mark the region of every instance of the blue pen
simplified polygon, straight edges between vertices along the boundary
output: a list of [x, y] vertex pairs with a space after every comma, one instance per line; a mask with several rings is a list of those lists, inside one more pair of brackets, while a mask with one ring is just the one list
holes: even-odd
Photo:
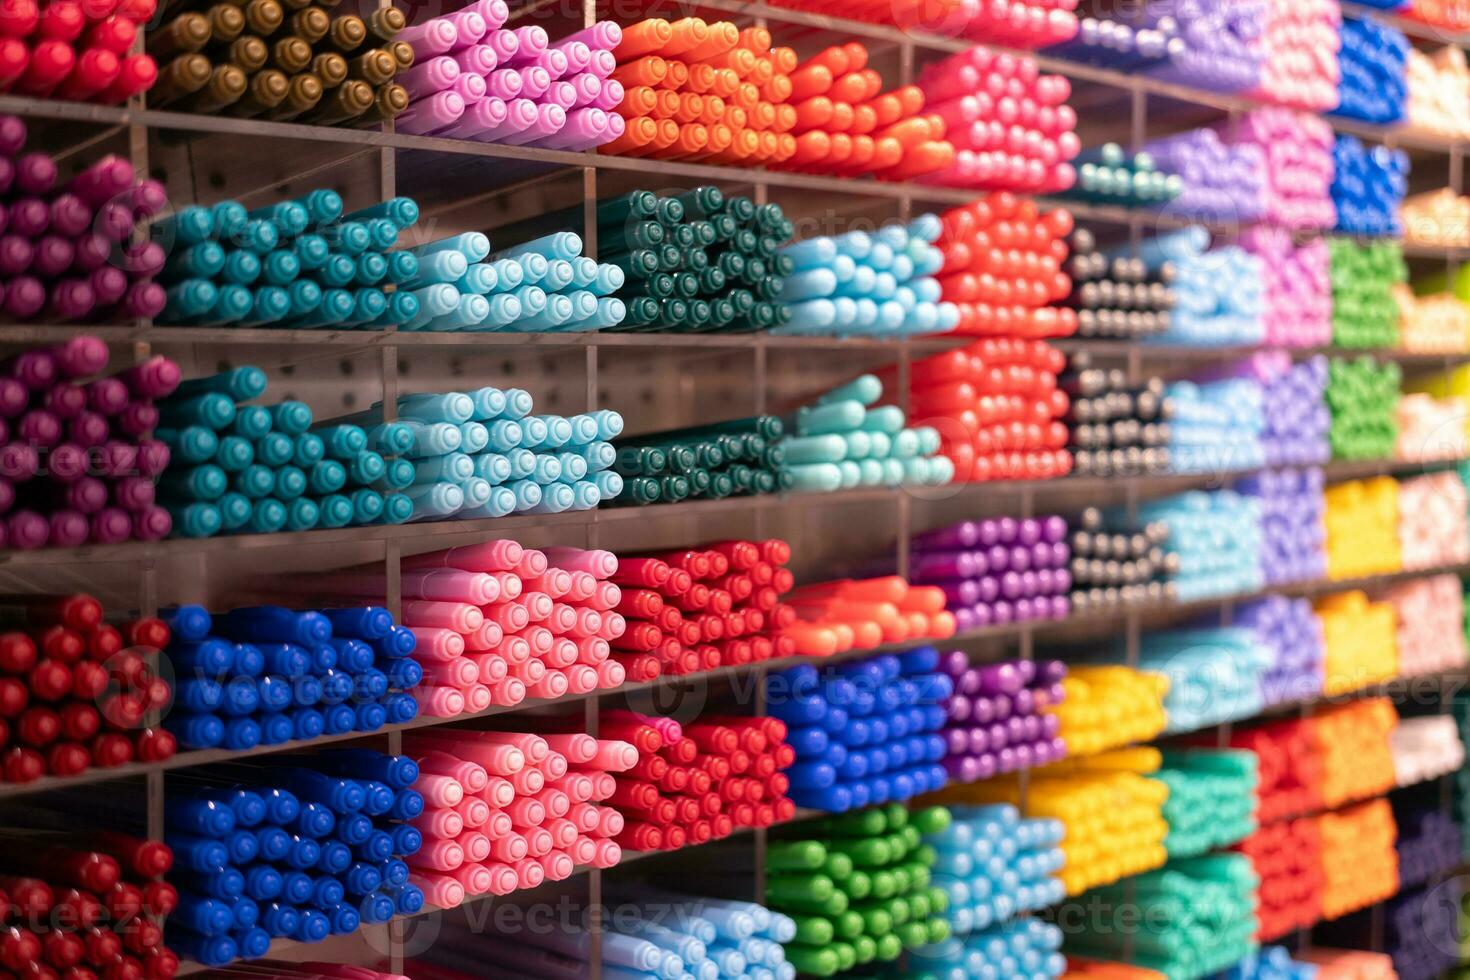
[[[276, 862], [283, 859], [290, 851], [292, 844], [291, 836], [279, 826], [268, 826], [260, 828], [255, 831], [258, 853], [262, 861]], [[257, 895], [253, 892], [254, 897], [271, 897], [268, 895]]]
[[176, 869], [169, 874], [169, 881], [181, 890], [189, 890], [201, 895], [228, 902], [232, 902], [243, 894], [245, 885], [244, 875], [236, 868], [226, 868], [216, 873], [202, 874]]
[[169, 947], [175, 951], [199, 962], [208, 967], [222, 967], [234, 961], [239, 956], [239, 950], [234, 940], [227, 936], [205, 936], [190, 929], [181, 927], [169, 933]]
[[204, 935], [212, 936], [225, 935], [235, 926], [235, 919], [230, 905], [215, 899], [193, 895], [186, 892], [180, 892], [175, 910], [169, 914], [180, 924], [187, 926]]
[[402, 692], [394, 692], [386, 696], [381, 703], [385, 712], [387, 724], [404, 724], [414, 720], [418, 715], [418, 704], [415, 698], [410, 694]]

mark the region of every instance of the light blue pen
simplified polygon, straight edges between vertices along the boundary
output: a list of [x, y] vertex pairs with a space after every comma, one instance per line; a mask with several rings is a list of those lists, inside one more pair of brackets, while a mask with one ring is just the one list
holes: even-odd
[[[854, 300], [855, 310], [852, 325], [853, 330], [858, 333], [881, 332], [880, 323], [880, 306], [868, 297], [861, 297]], [[894, 328], [902, 325], [902, 320]]]
[[790, 245], [781, 249], [781, 253], [790, 257], [795, 264], [796, 270], [801, 271], [812, 269], [829, 267], [838, 253], [836, 241], [827, 237], [817, 237]]
[[408, 488], [403, 492], [413, 503], [414, 519], [428, 519], [448, 516], [460, 510], [465, 502], [464, 493], [457, 484], [440, 482], [426, 485], [416, 485]]
[[514, 481], [526, 479], [534, 472], [536, 456], [535, 452], [518, 447], [500, 450], [505, 456], [511, 468], [509, 480]]
[[[441, 393], [417, 393], [401, 395], [397, 401], [397, 412], [402, 419], [424, 422], [447, 422], [457, 424], [470, 420], [473, 416], [475, 405], [471, 396], [458, 392]], [[380, 410], [380, 406], [373, 407]]]
[[902, 252], [898, 252], [894, 256], [889, 270], [898, 282], [906, 282], [912, 279], [914, 275], [914, 264], [911, 258]]
[[523, 429], [520, 423], [505, 418], [493, 420], [486, 425], [488, 440], [486, 448], [492, 451], [505, 453], [523, 445], [524, 438]]
[[597, 438], [606, 441], [612, 441], [623, 432], [624, 421], [621, 415], [614, 410], [604, 409], [588, 413], [598, 426]]
[[[557, 449], [567, 444], [573, 437], [573, 426], [570, 420], [562, 416], [550, 415], [540, 415], [526, 418], [523, 422], [523, 446], [534, 449]], [[527, 423], [531, 423], [531, 427], [527, 427]]]
[[779, 299], [785, 302], [795, 303], [810, 299], [831, 296], [836, 291], [838, 283], [836, 273], [830, 268], [817, 268], [798, 273], [783, 280]]
[[687, 967], [694, 967], [708, 959], [706, 944], [693, 936], [677, 932], [645, 919], [624, 922], [618, 932], [643, 938], [677, 954]]
[[612, 466], [616, 458], [616, 451], [611, 443], [598, 440], [578, 446], [571, 450], [580, 455], [586, 463], [589, 472], [596, 472]]
[[484, 480], [493, 486], [497, 486], [509, 480], [511, 471], [509, 459], [505, 455], [498, 453], [481, 453], [471, 457], [473, 475]]
[[576, 289], [589, 289], [596, 284], [598, 276], [598, 262], [588, 257], [580, 255], [569, 260], [569, 264], [572, 270], [571, 286]]
[[541, 280], [540, 285], [549, 292], [561, 292], [571, 286], [576, 276], [576, 271], [571, 261], [563, 259], [556, 259], [549, 262], [547, 270]]
[[545, 445], [549, 434], [549, 425], [543, 416], [528, 416], [519, 421], [521, 432], [520, 445], [526, 448], [533, 449]]
[[489, 263], [496, 276], [497, 282], [494, 291], [507, 292], [511, 291], [524, 284], [525, 274], [519, 262], [511, 259], [502, 259]]
[[530, 479], [520, 479], [507, 484], [506, 488], [515, 496], [514, 512], [524, 512], [540, 504], [542, 497], [542, 486]]
[[539, 285], [544, 282], [550, 268], [550, 259], [537, 253], [528, 253], [511, 260], [518, 263], [522, 271], [523, 283], [527, 285]]
[[854, 267], [852, 275], [845, 281], [840, 283], [835, 294], [853, 298], [870, 297], [875, 285], [877, 274], [874, 270], [864, 265], [859, 265]]
[[475, 454], [485, 450], [489, 446], [490, 438], [488, 427], [480, 422], [471, 421], [460, 424], [462, 450], [468, 454]]
[[469, 262], [462, 253], [454, 251], [441, 251], [420, 257], [418, 261], [418, 275], [412, 280], [404, 283], [409, 289], [440, 283], [453, 283], [465, 275], [469, 267]]
[[488, 421], [498, 417], [504, 412], [506, 405], [506, 394], [500, 389], [490, 385], [464, 393], [473, 401], [473, 411], [470, 419], [477, 421]]
[[345, 220], [366, 221], [380, 217], [389, 219], [401, 229], [405, 229], [417, 222], [420, 212], [419, 207], [413, 199], [406, 197], [397, 197], [343, 216]]
[[583, 244], [579, 235], [569, 231], [560, 231], [498, 251], [496, 257], [516, 257], [528, 254], [536, 254], [552, 259], [571, 259], [581, 255]]
[[502, 293], [495, 293], [481, 298], [488, 302], [487, 314], [473, 329], [486, 331], [502, 328], [516, 322], [523, 312], [519, 299], [515, 296]]
[[429, 423], [416, 421], [405, 421], [398, 424], [408, 427], [413, 441], [404, 454], [411, 457], [420, 458], [440, 455], [460, 449], [462, 442], [461, 434], [458, 426], [450, 423], [440, 422]]
[[621, 476], [609, 469], [594, 473], [592, 481], [597, 488], [600, 500], [614, 500], [622, 493], [624, 481]]
[[490, 246], [488, 237], [482, 233], [473, 231], [411, 248], [421, 259], [425, 256], [444, 251], [454, 251], [462, 253], [469, 262], [478, 262], [489, 256]]
[[875, 275], [871, 298], [879, 301], [893, 299], [899, 283], [890, 271], [882, 270]]
[[571, 486], [560, 483], [551, 483], [541, 486], [541, 499], [539, 503], [524, 510], [529, 513], [548, 514], [560, 513], [571, 509], [576, 498]]
[[789, 306], [791, 318], [785, 325], [771, 329], [773, 334], [798, 334], [820, 332], [832, 329], [837, 323], [837, 311], [835, 303], [829, 299], [821, 298], [793, 304]]
[[467, 329], [473, 329], [480, 324], [489, 316], [490, 306], [486, 297], [477, 294], [468, 293], [460, 295], [456, 309], [450, 313], [433, 319], [421, 329], [438, 332], [449, 332]]
[[409, 293], [418, 300], [420, 308], [418, 314], [408, 321], [401, 324], [402, 329], [409, 330], [420, 329], [435, 318], [453, 312], [458, 306], [460, 294], [454, 286], [446, 283], [441, 283], [420, 288]]
[[459, 484], [464, 496], [463, 507], [469, 509], [479, 508], [489, 502], [492, 496], [492, 487], [488, 481], [475, 477], [470, 477]]
[[561, 466], [559, 460], [554, 455], [537, 454], [534, 469], [530, 478], [536, 483], [544, 486], [558, 481], [561, 475]]
[[[542, 308], [538, 313], [530, 314], [525, 312], [525, 306], [523, 302], [523, 316], [514, 323], [515, 330], [528, 332], [539, 330], [549, 330], [557, 328], [572, 318], [573, 304], [566, 295], [555, 293], [548, 294], [542, 293], [544, 298]], [[521, 290], [537, 289], [540, 287], [528, 286]]]
[[386, 456], [407, 453], [415, 445], [415, 432], [405, 423], [395, 421], [390, 423], [380, 423], [368, 429], [367, 433], [369, 446]]
[[573, 332], [602, 329], [597, 323], [600, 304], [607, 303], [609, 311], [613, 310], [611, 304], [616, 302], [621, 306], [621, 301], [610, 299], [599, 300], [590, 290], [577, 290], [563, 294], [571, 302], [571, 316], [558, 328], [564, 331]]
[[473, 293], [483, 295], [490, 293], [496, 289], [499, 279], [493, 266], [486, 263], [479, 263], [468, 266], [464, 275], [454, 283], [457, 289], [462, 293]]
[[561, 467], [559, 482], [568, 483], [576, 483], [586, 479], [588, 472], [587, 460], [577, 453], [566, 452], [555, 455]]
[[404, 250], [391, 252], [385, 256], [388, 268], [387, 275], [390, 282], [401, 284], [418, 277], [419, 259], [414, 253]]
[[459, 515], [464, 518], [494, 518], [503, 517], [515, 512], [517, 500], [515, 494], [505, 486], [492, 486], [490, 494], [486, 502], [477, 508], [462, 510]]

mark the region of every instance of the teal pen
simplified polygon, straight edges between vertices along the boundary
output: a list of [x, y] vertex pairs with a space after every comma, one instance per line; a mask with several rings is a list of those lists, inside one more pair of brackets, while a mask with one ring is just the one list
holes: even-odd
[[450, 313], [433, 319], [421, 328], [428, 331], [449, 332], [474, 328], [480, 324], [489, 316], [490, 306], [486, 297], [477, 294], [469, 293], [460, 295], [456, 309]]
[[297, 238], [292, 242], [291, 247], [302, 270], [309, 271], [320, 269], [327, 261], [331, 253], [331, 248], [322, 236], [315, 234], [306, 234]]
[[403, 524], [410, 520], [413, 514], [413, 500], [403, 493], [394, 493], [384, 497], [381, 518], [382, 522], [388, 524]]
[[487, 257], [490, 251], [490, 243], [488, 237], [482, 233], [473, 231], [411, 248], [421, 258], [434, 253], [446, 251], [454, 251], [462, 253], [469, 262], [478, 262]]
[[318, 309], [322, 301], [323, 293], [319, 285], [310, 279], [298, 279], [286, 289], [289, 300], [289, 306], [287, 317], [293, 319], [302, 317]]
[[380, 289], [365, 287], [352, 292], [353, 308], [343, 324], [349, 326], [369, 324], [383, 316], [387, 309], [386, 295]]
[[217, 203], [210, 210], [213, 237], [222, 241], [232, 238], [240, 234], [249, 221], [246, 209], [239, 202], [228, 200]]
[[[566, 295], [557, 293], [544, 294], [544, 305], [538, 313], [524, 315], [515, 322], [515, 328], [520, 331], [550, 330], [560, 326], [572, 318], [573, 304]], [[523, 287], [523, 289], [534, 289], [539, 287]]]
[[240, 247], [259, 255], [264, 256], [279, 245], [280, 237], [278, 230], [272, 222], [255, 219], [249, 219], [230, 239]]
[[576, 500], [576, 496], [571, 486], [560, 483], [552, 483], [541, 488], [542, 494], [539, 503], [523, 510], [530, 513], [560, 513], [571, 509]]
[[490, 385], [464, 393], [472, 400], [473, 406], [471, 420], [478, 421], [488, 421], [498, 417], [505, 411], [507, 403], [505, 392]]
[[618, 474], [610, 470], [605, 470], [594, 473], [592, 480], [598, 491], [599, 500], [614, 500], [622, 493], [624, 484], [623, 478]]
[[220, 467], [212, 463], [204, 463], [185, 470], [167, 472], [160, 480], [159, 486], [166, 496], [178, 497], [193, 500], [209, 501], [217, 499], [225, 492], [229, 484], [229, 478]]
[[304, 315], [291, 320], [289, 325], [297, 327], [311, 327], [328, 326], [344, 322], [351, 314], [354, 307], [354, 298], [352, 293], [344, 289], [336, 288], [329, 288], [323, 291], [321, 301], [316, 309]]
[[274, 472], [274, 483], [270, 495], [283, 501], [293, 500], [303, 495], [307, 489], [307, 478], [303, 470], [295, 466], [287, 465], [277, 468]]
[[313, 421], [310, 407], [299, 401], [286, 401], [266, 407], [271, 414], [274, 430], [293, 436], [299, 435], [308, 431]]
[[442, 482], [462, 483], [474, 475], [474, 465], [470, 456], [461, 452], [454, 452], [421, 461], [415, 467], [414, 484], [424, 484]]
[[322, 527], [329, 528], [338, 528], [347, 526], [351, 522], [353, 515], [353, 509], [352, 502], [345, 496], [338, 494], [331, 494], [316, 500], [319, 513], [318, 525]]
[[217, 392], [206, 392], [181, 400], [169, 399], [159, 404], [160, 420], [165, 426], [174, 427], [201, 425], [214, 430], [223, 429], [234, 420], [236, 412], [235, 402], [227, 395]]
[[593, 286], [597, 281], [599, 267], [596, 261], [586, 256], [578, 256], [568, 261], [572, 271], [571, 286], [577, 289], [587, 289]]
[[501, 293], [483, 297], [487, 302], [487, 316], [478, 323], [474, 329], [479, 330], [492, 330], [501, 328], [516, 322], [523, 313], [519, 299], [515, 296]]
[[856, 488], [861, 484], [862, 470], [858, 463], [854, 461], [843, 460], [835, 464], [838, 469], [840, 477], [839, 489], [843, 490]]
[[416, 458], [435, 456], [460, 449], [461, 445], [461, 434], [457, 425], [441, 422], [428, 423], [416, 421], [406, 421], [399, 424], [408, 426], [412, 436], [412, 445], [404, 454]]
[[376, 218], [387, 218], [402, 230], [416, 223], [419, 217], [419, 209], [415, 201], [407, 197], [398, 197], [343, 216], [344, 220], [367, 221]]
[[230, 428], [236, 434], [253, 440], [257, 439], [271, 431], [274, 423], [268, 410], [261, 406], [238, 406], [236, 417]]
[[903, 481], [905, 474], [905, 464], [901, 461], [893, 459], [876, 460], [882, 469], [881, 485], [897, 488]]
[[843, 482], [843, 475], [837, 463], [815, 463], [790, 466], [788, 470], [792, 475], [793, 489], [800, 491], [832, 492], [840, 488]]
[[334, 460], [322, 460], [307, 470], [308, 484], [313, 494], [326, 494], [336, 492], [344, 487], [346, 483], [346, 470], [341, 463]]
[[534, 472], [536, 455], [533, 451], [517, 447], [502, 451], [510, 466], [509, 481], [513, 482], [527, 479]]
[[511, 260], [518, 263], [521, 269], [524, 283], [528, 285], [538, 285], [544, 281], [550, 269], [550, 260], [546, 257], [537, 253], [527, 253], [519, 256]]
[[171, 397], [175, 398], [209, 392], [223, 393], [236, 401], [247, 401], [258, 397], [264, 393], [268, 384], [268, 377], [260, 367], [245, 365], [205, 377], [185, 380], [178, 385]]
[[346, 464], [348, 482], [354, 485], [372, 485], [383, 478], [387, 470], [387, 463], [381, 455], [375, 452], [365, 451], [358, 454]]
[[512, 449], [523, 445], [523, 429], [517, 422], [509, 419], [496, 419], [486, 425], [488, 440], [487, 447], [496, 452], [507, 452]]
[[488, 500], [477, 508], [462, 510], [458, 516], [468, 519], [491, 518], [497, 518], [507, 516], [515, 512], [517, 500], [515, 493], [503, 486], [491, 486]]
[[420, 309], [419, 299], [411, 293], [396, 291], [385, 296], [387, 301], [385, 313], [372, 325], [376, 326], [399, 325], [412, 321], [418, 316]]
[[257, 533], [274, 533], [284, 529], [287, 518], [287, 510], [282, 502], [269, 497], [264, 497], [253, 502], [251, 517], [247, 525], [249, 531]]
[[562, 416], [550, 415], [541, 415], [532, 417], [544, 427], [544, 433], [526, 434], [527, 439], [539, 435], [534, 445], [527, 448], [540, 449], [558, 449], [570, 442], [573, 434], [573, 426], [570, 420]]
[[168, 319], [172, 321], [184, 320], [203, 315], [213, 307], [217, 297], [217, 290], [213, 283], [202, 279], [187, 279], [169, 287], [166, 293], [167, 300], [164, 315]]
[[579, 235], [569, 231], [560, 231], [499, 251], [497, 257], [514, 257], [529, 254], [538, 254], [548, 258], [571, 259], [581, 254], [583, 244]]
[[254, 441], [254, 455], [256, 461], [267, 467], [275, 467], [283, 465], [290, 461], [294, 448], [294, 443], [291, 437], [281, 432], [266, 432]]
[[325, 454], [331, 458], [342, 460], [348, 460], [367, 449], [367, 434], [361, 426], [347, 424], [317, 426], [312, 432], [323, 442]]
[[350, 496], [353, 512], [352, 523], [356, 525], [362, 525], [374, 523], [380, 518], [384, 510], [384, 497], [376, 491], [364, 487], [353, 492]]
[[539, 485], [545, 486], [557, 482], [561, 475], [561, 464], [555, 456], [538, 454], [536, 458], [536, 464], [531, 475], [531, 480]]
[[908, 429], [903, 429], [891, 436], [891, 446], [889, 455], [893, 458], [902, 459], [916, 458], [919, 454], [920, 444], [917, 434]]
[[416, 436], [413, 429], [406, 424], [397, 421], [389, 423], [378, 423], [367, 430], [369, 447], [387, 456], [405, 453], [411, 450], [415, 444]]
[[200, 425], [190, 425], [181, 429], [169, 428], [156, 430], [154, 436], [168, 446], [173, 460], [190, 463], [202, 463], [211, 459], [218, 450], [219, 439], [214, 430]]
[[483, 295], [490, 293], [496, 289], [499, 280], [494, 267], [486, 263], [478, 263], [467, 267], [466, 273], [454, 284], [461, 293], [472, 293]]
[[322, 227], [319, 231], [322, 236], [334, 250], [354, 256], [368, 249], [371, 244], [371, 237], [365, 223], [354, 221], [341, 221], [334, 224]]
[[218, 533], [223, 525], [219, 509], [211, 503], [195, 502], [183, 506], [165, 505], [171, 516], [174, 530], [182, 536], [194, 538], [210, 537]]
[[329, 189], [316, 189], [298, 199], [298, 203], [306, 210], [309, 220], [309, 225], [313, 227], [334, 222], [342, 216], [343, 202], [339, 193]]
[[164, 269], [166, 278], [183, 278], [196, 277], [209, 280], [219, 274], [226, 261], [226, 250], [215, 241], [204, 241], [195, 244], [169, 257]]
[[519, 262], [509, 259], [504, 259], [488, 263], [490, 268], [494, 271], [497, 279], [496, 291], [507, 292], [515, 289], [524, 283], [525, 274]]
[[400, 284], [410, 281], [418, 275], [419, 263], [418, 257], [413, 253], [405, 250], [392, 252], [386, 256], [388, 280], [396, 284]]
[[191, 205], [178, 210], [172, 215], [155, 220], [152, 226], [155, 236], [162, 237], [171, 236], [178, 242], [193, 245], [209, 239], [215, 232], [214, 218], [210, 210], [196, 205]]
[[444, 481], [430, 484], [417, 484], [403, 491], [413, 503], [414, 519], [429, 519], [448, 516], [460, 510], [464, 503], [464, 493], [458, 485]]
[[463, 496], [462, 508], [479, 508], [488, 502], [492, 495], [492, 488], [490, 483], [483, 479], [473, 476], [459, 483]]
[[251, 500], [238, 492], [228, 491], [213, 503], [218, 510], [220, 521], [220, 529], [226, 531], [235, 531], [245, 526], [250, 518], [252, 507]]
[[561, 472], [558, 482], [569, 483], [576, 483], [584, 480], [588, 473], [588, 464], [585, 458], [575, 453], [557, 453], [556, 458], [560, 464]]
[[366, 252], [356, 258], [353, 283], [360, 286], [377, 286], [386, 279], [388, 271], [388, 263], [384, 255], [378, 252]]
[[316, 270], [316, 279], [323, 285], [329, 287], [345, 287], [351, 283], [356, 273], [356, 266], [354, 256], [338, 251], [333, 251], [327, 258], [320, 268]]
[[[468, 421], [473, 417], [475, 406], [473, 398], [462, 392], [441, 393], [414, 393], [399, 396], [396, 405], [399, 418], [424, 422], [448, 422], [456, 424]], [[372, 410], [381, 414], [381, 404], [375, 404]]]
[[465, 276], [469, 267], [469, 263], [463, 254], [455, 251], [442, 251], [421, 257], [418, 261], [418, 274], [414, 279], [404, 283], [406, 287], [415, 289], [440, 283], [453, 283]]
[[892, 438], [886, 434], [881, 432], [869, 432], [871, 453], [874, 458], [889, 458], [892, 453]]
[[253, 445], [247, 440], [239, 436], [227, 435], [220, 439], [212, 462], [227, 473], [238, 472], [255, 461], [255, 453]]
[[227, 251], [219, 276], [223, 281], [244, 285], [251, 285], [260, 277], [262, 270], [260, 257], [250, 252], [240, 249]]
[[285, 526], [288, 531], [301, 531], [313, 529], [318, 525], [320, 518], [320, 512], [316, 503], [305, 497], [300, 497], [291, 501], [287, 505], [287, 517]]
[[274, 323], [283, 320], [290, 310], [290, 294], [280, 286], [264, 285], [256, 287], [250, 311], [245, 322], [250, 323]]
[[253, 500], [266, 496], [270, 493], [274, 485], [274, 470], [269, 467], [256, 463], [235, 474], [230, 484], [237, 492]]
[[396, 245], [399, 233], [399, 227], [392, 221], [386, 218], [375, 218], [366, 222], [366, 227], [369, 239], [369, 247], [380, 252], [387, 251]]
[[515, 290], [511, 295], [519, 301], [521, 308], [521, 315], [523, 319], [537, 316], [546, 309], [547, 301], [547, 293], [536, 285], [524, 285]]
[[575, 271], [571, 262], [563, 259], [556, 259], [548, 263], [547, 269], [539, 284], [549, 292], [559, 292], [571, 286], [575, 277]]
[[855, 460], [859, 469], [859, 478], [858, 482], [860, 486], [871, 487], [883, 485], [885, 470], [881, 460], [869, 459]]
[[418, 314], [409, 321], [402, 324], [403, 329], [411, 330], [418, 329], [435, 318], [449, 313], [457, 308], [460, 294], [454, 286], [446, 283], [442, 283], [419, 288], [409, 293], [418, 300], [420, 307]]
[[411, 485], [415, 478], [417, 467], [413, 462], [402, 458], [384, 459], [385, 467], [383, 474], [374, 484], [378, 489], [388, 491], [399, 490]]
[[462, 451], [468, 454], [473, 454], [483, 451], [488, 447], [490, 439], [488, 427], [483, 423], [471, 421], [460, 424]]
[[321, 437], [311, 432], [305, 432], [294, 436], [291, 460], [294, 464], [303, 468], [307, 468], [321, 461], [326, 456], [325, 445]]
[[481, 453], [471, 457], [473, 475], [484, 480], [493, 486], [498, 486], [510, 479], [511, 467], [509, 460], [504, 454], [496, 453]]
[[542, 495], [541, 485], [531, 480], [521, 479], [507, 484], [506, 488], [514, 495], [515, 501], [514, 512], [523, 512], [541, 503]]
[[285, 201], [276, 203], [247, 213], [247, 217], [255, 220], [271, 222], [275, 227], [281, 238], [289, 239], [305, 232], [310, 222], [309, 213], [303, 204], [293, 201]]

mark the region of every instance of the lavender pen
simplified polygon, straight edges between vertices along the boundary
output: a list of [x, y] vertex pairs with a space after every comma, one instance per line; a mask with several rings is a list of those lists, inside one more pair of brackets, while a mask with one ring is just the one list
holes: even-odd
[[413, 104], [395, 120], [395, 126], [398, 130], [420, 135], [429, 134], [454, 124], [464, 113], [466, 108], [463, 99], [453, 92], [440, 92], [427, 99]]
[[499, 142], [509, 145], [521, 145], [533, 142], [556, 133], [562, 129], [566, 121], [566, 112], [557, 106], [541, 105], [537, 107], [537, 121], [522, 132], [506, 138], [501, 138]]
[[[462, 69], [457, 59], [444, 55], [440, 55], [429, 59], [395, 76], [395, 82], [405, 87], [414, 99], [424, 98], [435, 93], [449, 89], [461, 77]], [[469, 50], [481, 50], [477, 47]]]

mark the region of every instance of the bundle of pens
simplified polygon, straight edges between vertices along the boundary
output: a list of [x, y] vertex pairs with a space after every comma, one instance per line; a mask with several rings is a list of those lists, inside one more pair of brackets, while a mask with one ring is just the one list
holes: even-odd
[[772, 493], [792, 487], [791, 472], [784, 467], [784, 451], [778, 443], [785, 429], [781, 418], [764, 415], [629, 437], [617, 441], [613, 472], [623, 477], [623, 487], [615, 502], [621, 505], [641, 505], [676, 502], [687, 499], [717, 499], [735, 495]]
[[153, 0], [124, 0], [91, 4], [71, 3], [40, 3], [36, 0], [20, 0], [7, 7], [4, 36], [0, 43], [0, 88], [23, 95], [116, 104], [152, 87], [160, 74], [153, 57], [133, 51], [139, 32], [154, 20], [158, 4]]

